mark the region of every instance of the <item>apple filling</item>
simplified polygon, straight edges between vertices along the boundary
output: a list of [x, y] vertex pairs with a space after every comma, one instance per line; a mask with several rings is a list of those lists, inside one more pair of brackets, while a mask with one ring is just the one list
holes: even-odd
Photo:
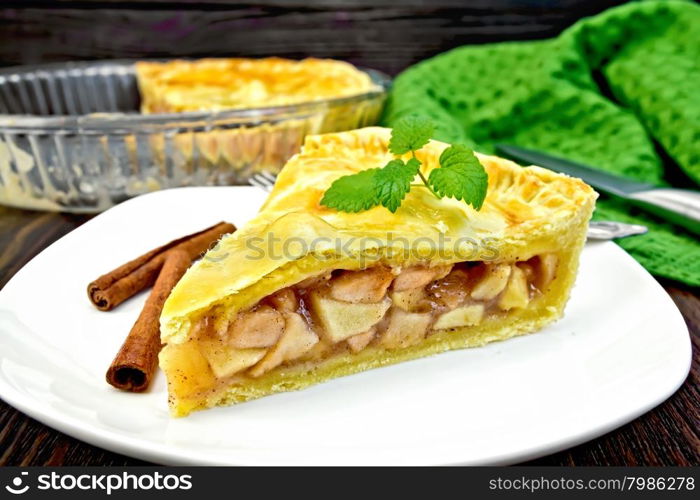
[[[308, 279], [265, 298], [248, 310], [238, 313], [233, 320], [222, 320], [213, 313], [202, 318], [192, 331], [188, 344], [198, 350], [212, 376], [211, 382], [259, 377], [278, 367], [307, 363], [316, 363], [336, 355], [359, 352], [370, 347], [381, 349], [402, 349], [417, 344], [430, 335], [476, 325], [512, 310], [525, 308], [540, 295], [544, 294], [556, 277], [558, 258], [554, 253], [534, 257], [524, 262], [506, 263], [465, 262], [447, 266], [427, 267], [418, 266], [401, 269], [378, 266], [359, 271], [338, 270]], [[205, 365], [195, 371], [207, 370]]]

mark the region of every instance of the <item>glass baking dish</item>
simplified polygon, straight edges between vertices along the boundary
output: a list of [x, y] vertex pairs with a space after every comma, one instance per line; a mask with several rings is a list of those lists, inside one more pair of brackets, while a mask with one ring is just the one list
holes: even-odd
[[99, 212], [126, 199], [149, 191], [180, 186], [245, 184], [253, 173], [263, 170], [277, 172], [291, 155], [298, 151], [305, 135], [352, 129], [375, 124], [379, 118], [390, 82], [389, 77], [377, 71], [367, 70], [376, 86], [375, 90], [356, 96], [284, 106], [211, 112], [191, 112], [172, 114], [139, 114], [140, 99], [132, 61], [103, 61], [16, 67], [0, 70], [0, 203], [24, 208], [73, 212]]

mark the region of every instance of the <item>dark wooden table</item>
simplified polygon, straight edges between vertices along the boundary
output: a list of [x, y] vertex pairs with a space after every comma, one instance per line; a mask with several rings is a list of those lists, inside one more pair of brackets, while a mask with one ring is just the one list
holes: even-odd
[[[0, 8], [0, 65], [23, 64], [81, 59], [229, 55], [302, 57], [310, 55], [344, 59], [393, 74], [422, 59], [462, 44], [551, 37], [580, 18], [622, 2], [611, 0], [477, 0], [466, 2], [455, 0], [413, 0], [398, 2], [391, 0], [335, 0], [326, 2], [275, 0], [242, 4], [226, 0], [163, 2], [159, 0], [47, 1], [5, 1]], [[668, 401], [631, 423], [596, 440], [529, 463], [547, 465], [700, 465], [700, 409], [698, 348], [700, 340], [700, 292], [664, 282], [664, 286], [685, 317], [693, 340], [693, 365], [687, 381]], [[128, 465], [145, 463], [87, 445], [39, 423], [0, 401], [0, 465]], [[24, 211], [0, 207], [0, 286], [46, 246], [85, 221], [90, 217]]]

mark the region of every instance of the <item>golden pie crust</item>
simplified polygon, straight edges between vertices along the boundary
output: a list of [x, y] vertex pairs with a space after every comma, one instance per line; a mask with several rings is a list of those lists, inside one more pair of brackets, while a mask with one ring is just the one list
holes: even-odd
[[232, 58], [225, 59], [175, 60], [164, 62], [136, 62], [137, 79], [142, 99], [142, 113], [171, 113], [193, 111], [213, 111], [286, 105], [358, 95], [376, 89], [368, 74], [343, 61], [310, 58], [299, 61], [273, 57], [258, 59]]

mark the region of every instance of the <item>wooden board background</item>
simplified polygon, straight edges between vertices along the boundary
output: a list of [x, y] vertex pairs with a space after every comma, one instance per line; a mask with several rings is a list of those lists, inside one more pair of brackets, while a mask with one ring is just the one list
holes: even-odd
[[183, 56], [259, 56], [274, 55], [297, 58], [308, 56], [339, 58], [393, 74], [414, 63], [451, 48], [465, 44], [552, 37], [581, 17], [594, 14], [620, 2], [597, 0], [566, 0], [557, 2], [529, 0], [483, 0], [467, 1], [445, 0], [412, 0], [400, 2], [383, 0], [271, 1], [252, 4], [223, 1], [188, 1], [172, 2], [150, 1], [61, 1], [39, 2], [29, 1], [5, 2], [0, 10], [0, 64], [7, 65], [85, 59]]

